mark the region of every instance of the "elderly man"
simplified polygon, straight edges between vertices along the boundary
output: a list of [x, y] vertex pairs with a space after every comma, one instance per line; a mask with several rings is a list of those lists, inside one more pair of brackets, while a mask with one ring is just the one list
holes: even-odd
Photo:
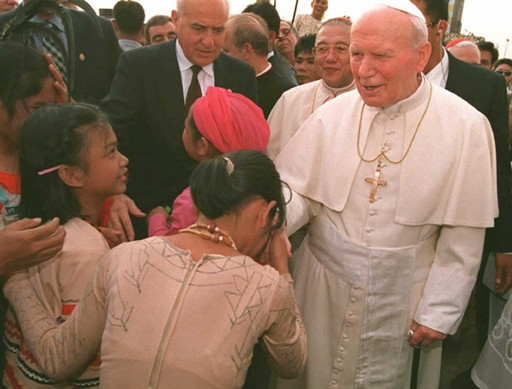
[[[489, 292], [482, 282], [483, 274], [489, 253], [495, 253], [496, 283], [496, 293], [501, 294], [512, 286], [512, 255], [508, 254], [512, 252], [512, 204], [510, 194], [510, 184], [511, 170], [509, 157], [508, 116], [507, 96], [503, 80], [499, 75], [477, 66], [473, 66], [456, 58], [442, 46], [442, 41], [448, 27], [448, 0], [412, 0], [425, 17], [428, 30], [428, 38], [432, 48], [432, 52], [424, 71], [428, 80], [461, 97], [487, 117], [491, 125], [495, 142], [497, 165], [497, 178], [499, 217], [495, 220], [494, 227], [487, 230], [482, 258], [482, 263], [475, 289], [475, 298], [476, 324], [480, 348], [487, 338], [487, 327], [489, 307]], [[466, 389], [471, 387], [469, 370], [457, 378], [457, 382], [452, 382], [452, 386]], [[431, 358], [433, 352], [422, 354]]]
[[268, 36], [268, 31], [265, 20], [256, 14], [248, 13], [231, 16], [226, 25], [226, 38], [224, 44], [224, 52], [236, 58], [238, 58], [250, 64], [255, 69], [258, 86], [258, 104], [263, 111], [265, 118], [267, 118], [274, 105], [284, 92], [296, 86], [290, 79], [277, 71], [268, 60], [267, 55], [269, 51]]
[[271, 129], [271, 138], [266, 152], [272, 160], [292, 137], [306, 119], [319, 107], [327, 101], [345, 92], [352, 90], [355, 86], [349, 63], [350, 58], [349, 54], [350, 28], [351, 24], [349, 20], [334, 19], [324, 22], [316, 36], [314, 51], [315, 69], [321, 79], [294, 88], [284, 93], [276, 104], [269, 117], [269, 122]]
[[426, 80], [421, 72], [429, 58], [431, 50], [424, 18], [410, 2], [402, 2], [401, 9], [380, 5], [364, 13], [351, 29], [350, 43], [351, 66], [357, 89], [328, 102], [314, 112], [285, 147], [275, 160], [283, 181], [288, 183], [293, 192], [288, 214], [288, 226], [290, 234], [309, 221], [309, 231], [298, 253], [294, 276], [297, 299], [308, 333], [308, 360], [306, 370], [299, 382], [280, 382], [281, 387], [292, 386], [310, 388], [368, 388], [393, 389], [410, 388], [409, 375], [413, 346], [426, 347], [456, 331], [466, 307], [477, 274], [486, 226], [491, 226], [497, 213], [494, 146], [491, 128], [486, 118], [463, 100]]
[[279, 30], [279, 36], [276, 37], [276, 41], [275, 45], [277, 49], [293, 68], [295, 64], [295, 57], [294, 52], [298, 39], [298, 35], [294, 27], [287, 21], [281, 19]]
[[477, 45], [473, 42], [467, 39], [463, 38], [459, 38], [450, 42], [446, 45], [446, 49], [454, 56], [462, 61], [470, 63], [474, 65], [480, 65], [480, 51]]
[[170, 17], [166, 15], [155, 15], [148, 20], [144, 27], [144, 33], [145, 37], [146, 45], [150, 45], [159, 43], [166, 42], [172, 39], [176, 36], [175, 27]]
[[[164, 43], [126, 52], [121, 56], [109, 95], [101, 103], [101, 109], [107, 113], [118, 138], [121, 150], [130, 160], [130, 177], [126, 193], [145, 212], [159, 205], [170, 205], [188, 184], [188, 179], [195, 163], [186, 153], [182, 140], [184, 122], [188, 109], [195, 99], [205, 92], [208, 86], [213, 85], [229, 89], [257, 101], [257, 86], [254, 70], [250, 65], [221, 52], [225, 34], [225, 26], [230, 9], [227, 0], [177, 0], [177, 9], [172, 11], [172, 19], [176, 28], [177, 38]], [[133, 237], [129, 221], [122, 217], [112, 220], [112, 226], [120, 230], [126, 229], [128, 239]], [[137, 228], [139, 238], [147, 234], [147, 223], [140, 223]], [[123, 205], [114, 204], [114, 210], [125, 207], [130, 202], [122, 202]], [[116, 214], [124, 215], [122, 210]]]

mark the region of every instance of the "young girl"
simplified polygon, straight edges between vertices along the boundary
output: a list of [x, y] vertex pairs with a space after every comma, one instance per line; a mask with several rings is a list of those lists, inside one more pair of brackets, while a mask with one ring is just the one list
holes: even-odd
[[[109, 250], [107, 242], [96, 228], [102, 204], [108, 196], [123, 193], [126, 188], [127, 158], [118, 152], [116, 137], [106, 119], [97, 108], [83, 104], [52, 105], [39, 109], [28, 118], [23, 125], [19, 141], [20, 151], [20, 166], [22, 195], [20, 207], [21, 216], [31, 218], [40, 217], [44, 223], [58, 216], [66, 232], [63, 249], [57, 256], [28, 270], [30, 286], [41, 301], [54, 322], [59, 323], [65, 320], [83, 294], [88, 280], [100, 258]], [[6, 315], [5, 338], [8, 352], [3, 381], [7, 388], [43, 388], [56, 387], [61, 388], [72, 386], [72, 382], [56, 383], [43, 374], [37, 362], [24, 347], [23, 334], [19, 329], [16, 316], [10, 309]], [[98, 384], [97, 364], [74, 381], [79, 385], [93, 386]], [[23, 317], [33, 325], [39, 325], [39, 317]]]
[[[105, 389], [131, 388], [176, 389], [191, 388], [212, 389], [216, 388], [241, 389], [251, 358], [254, 345], [261, 336], [270, 361], [279, 377], [290, 378], [297, 376], [305, 365], [306, 343], [304, 327], [296, 306], [291, 278], [288, 269], [289, 245], [284, 224], [285, 204], [280, 177], [271, 160], [258, 151], [236, 151], [202, 162], [193, 173], [190, 180], [193, 199], [200, 212], [197, 222], [175, 236], [153, 237], [120, 245], [109, 252], [102, 260], [94, 273], [83, 299], [69, 318], [61, 325], [49, 318], [41, 300], [28, 285], [27, 274], [21, 273], [10, 278], [3, 290], [19, 316], [29, 349], [42, 363], [48, 374], [62, 379], [82, 370], [101, 345], [101, 387]], [[262, 266], [253, 261], [266, 249], [271, 266]], [[30, 320], [34, 315], [40, 319], [38, 325], [31, 325]]]
[[[44, 225], [40, 225], [41, 219], [19, 220], [19, 206], [21, 199], [21, 185], [18, 160], [18, 142], [20, 127], [30, 113], [44, 105], [67, 99], [67, 91], [60, 77], [55, 71], [55, 65], [50, 65], [43, 55], [27, 45], [2, 40], [0, 44], [0, 240], [0, 284], [4, 275], [21, 268], [27, 268], [52, 257], [61, 249], [65, 232], [56, 219]], [[0, 292], [0, 334], [4, 333], [3, 325], [6, 304]], [[4, 347], [0, 347], [0, 372], [4, 371]]]
[[[185, 121], [185, 128], [183, 134], [183, 140], [185, 148], [190, 157], [199, 162], [227, 152], [239, 150], [255, 150], [264, 152], [270, 138], [270, 129], [261, 109], [249, 99], [242, 95], [219, 87], [209, 87], [205, 95], [194, 102]], [[148, 217], [148, 236], [159, 236], [176, 234], [180, 229], [185, 228], [196, 221], [198, 212], [193, 203], [189, 186], [174, 201], [171, 214], [169, 219], [170, 207], [158, 207], [151, 211]]]

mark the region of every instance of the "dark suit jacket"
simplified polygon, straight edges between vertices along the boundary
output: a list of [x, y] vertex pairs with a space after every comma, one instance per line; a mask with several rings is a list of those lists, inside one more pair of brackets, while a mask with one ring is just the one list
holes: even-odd
[[299, 84], [296, 78], [294, 70], [284, 56], [281, 55], [278, 50], [274, 47], [273, 51], [273, 55], [268, 58], [268, 60], [272, 65], [274, 71], [283, 76], [289, 79], [296, 86]]
[[258, 89], [258, 104], [263, 111], [265, 117], [267, 119], [273, 107], [284, 92], [296, 86], [290, 79], [275, 71], [276, 70], [272, 67], [269, 71], [257, 77]]
[[[185, 116], [184, 102], [181, 78], [175, 50], [175, 39], [165, 43], [143, 47], [125, 52], [121, 56], [109, 94], [99, 106], [108, 116], [117, 135], [121, 150], [129, 159], [129, 179], [127, 193], [143, 211], [147, 211], [158, 205], [171, 205], [173, 200], [188, 184], [188, 180], [195, 163], [186, 153], [182, 140]], [[215, 85], [243, 94], [257, 102], [257, 86], [254, 70], [250, 65], [222, 53], [214, 63]]]
[[512, 252], [512, 202], [510, 192], [510, 185], [511, 169], [509, 157], [508, 109], [506, 87], [502, 76], [486, 69], [459, 60], [449, 53], [449, 72], [446, 89], [457, 95], [466, 101], [487, 117], [491, 125], [494, 134], [497, 160], [497, 173], [499, 216], [495, 221], [495, 227], [487, 230], [485, 243], [484, 252]]
[[[71, 96], [77, 101], [98, 104], [105, 97], [109, 90], [111, 82], [114, 76], [117, 63], [121, 50], [111, 22], [103, 17], [96, 16], [104, 36], [101, 37], [90, 16], [83, 12], [62, 7], [62, 12], [69, 16], [72, 27], [67, 33], [69, 57], [69, 88]], [[0, 31], [4, 29], [5, 24], [11, 20], [15, 14], [16, 10], [0, 14]], [[22, 29], [13, 34], [9, 39], [25, 42]], [[63, 15], [63, 23], [66, 29], [66, 19]]]

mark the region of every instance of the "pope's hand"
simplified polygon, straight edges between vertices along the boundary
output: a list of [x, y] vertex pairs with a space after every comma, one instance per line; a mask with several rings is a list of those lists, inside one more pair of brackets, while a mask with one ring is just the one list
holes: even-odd
[[446, 338], [446, 334], [440, 332], [419, 324], [417, 322], [413, 321], [411, 325], [409, 333], [407, 339], [409, 343], [412, 347], [419, 347], [426, 348], [430, 346], [433, 342], [438, 340], [442, 340]]

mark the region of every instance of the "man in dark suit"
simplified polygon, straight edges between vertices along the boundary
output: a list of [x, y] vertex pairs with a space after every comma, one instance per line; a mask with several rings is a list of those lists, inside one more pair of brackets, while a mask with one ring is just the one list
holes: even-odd
[[280, 25], [280, 17], [275, 7], [268, 2], [264, 1], [258, 2], [249, 5], [241, 12], [246, 13], [253, 13], [263, 18], [267, 25], [269, 33], [269, 50], [268, 59], [277, 73], [290, 79], [294, 85], [298, 85], [295, 74], [291, 66], [286, 59], [275, 47], [275, 42], [279, 35]]
[[[253, 68], [244, 62], [221, 53], [229, 7], [226, 0], [182, 0], [177, 2], [177, 10], [172, 11], [172, 19], [176, 28], [177, 38], [165, 43], [149, 46], [123, 53], [120, 58], [116, 74], [109, 94], [100, 105], [101, 109], [107, 114], [118, 137], [121, 150], [130, 160], [130, 177], [126, 194], [146, 213], [158, 205], [172, 205], [173, 200], [188, 184], [189, 176], [195, 164], [187, 154], [183, 145], [182, 136], [186, 114], [185, 104], [194, 76], [193, 67], [198, 66], [197, 80], [203, 94], [210, 85], [223, 87], [246, 96], [257, 102], [257, 85]], [[117, 200], [125, 202], [118, 216], [112, 219], [112, 226], [125, 229], [128, 239], [132, 237], [126, 217], [128, 207], [127, 198]], [[137, 238], [147, 234], [145, 223], [136, 223]]]
[[98, 104], [108, 92], [114, 75], [117, 62], [121, 51], [111, 22], [104, 18], [97, 16], [89, 5], [83, 1], [73, 0], [89, 12], [76, 11], [62, 6], [55, 0], [28, 0], [14, 10], [0, 15], [0, 31], [2, 38], [31, 44], [41, 51], [49, 51], [43, 47], [42, 39], [46, 35], [51, 35], [63, 53], [63, 66], [70, 95], [77, 101]]
[[[496, 279], [501, 281], [496, 283], [495, 291], [500, 294], [505, 292], [512, 284], [512, 254], [512, 211], [512, 202], [510, 192], [510, 184], [511, 170], [509, 158], [508, 113], [507, 95], [503, 78], [489, 70], [459, 60], [445, 50], [442, 45], [442, 39], [448, 27], [448, 0], [410, 0], [418, 7], [425, 17], [428, 29], [429, 41], [432, 46], [432, 53], [424, 71], [430, 81], [443, 87], [465, 100], [486, 116], [492, 127], [495, 140], [497, 164], [497, 177], [499, 217], [495, 219], [495, 227], [487, 229], [482, 257], [482, 264], [475, 288], [476, 316], [480, 347], [484, 344], [487, 337], [488, 314], [489, 308], [488, 300], [489, 294], [485, 292], [486, 288], [482, 283], [482, 276], [489, 253], [495, 253], [496, 259]], [[470, 387], [466, 382], [462, 387]]]
[[265, 21], [257, 15], [250, 13], [244, 13], [230, 17], [226, 26], [226, 36], [223, 48], [225, 53], [242, 60], [249, 64], [255, 69], [258, 86], [258, 104], [263, 111], [265, 118], [267, 118], [275, 104], [283, 93], [287, 90], [296, 86], [289, 78], [282, 75], [276, 71], [272, 64], [267, 60], [268, 48], [268, 32]]

